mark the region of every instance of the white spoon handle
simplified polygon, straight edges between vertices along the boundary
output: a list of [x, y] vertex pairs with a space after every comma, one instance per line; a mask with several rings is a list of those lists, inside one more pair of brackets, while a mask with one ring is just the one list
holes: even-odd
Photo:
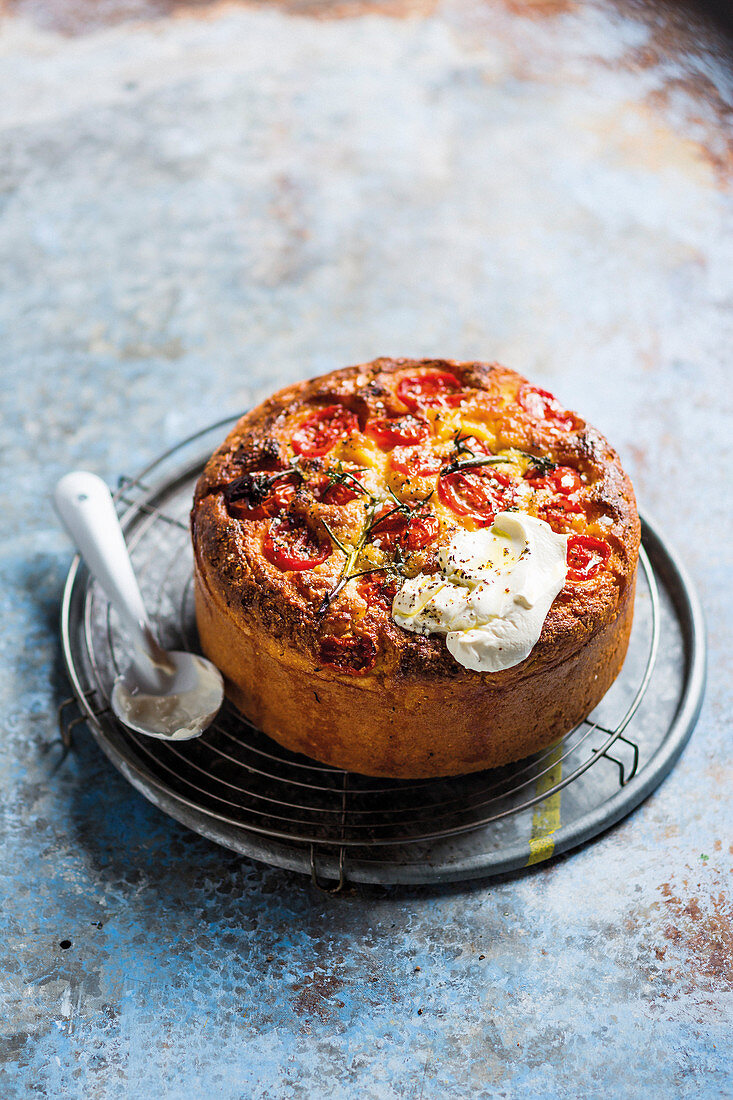
[[169, 662], [153, 635], [109, 489], [102, 479], [90, 472], [74, 471], [61, 478], [54, 491], [54, 501], [59, 517], [94, 577], [103, 589], [136, 645], [154, 664], [168, 666]]

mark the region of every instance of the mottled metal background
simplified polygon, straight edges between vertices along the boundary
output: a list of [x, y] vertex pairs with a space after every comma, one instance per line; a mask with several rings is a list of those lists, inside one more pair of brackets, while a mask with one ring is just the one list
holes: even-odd
[[[730, 353], [733, 324], [733, 48], [710, 8], [608, 0], [360, 0], [188, 5], [167, 0], [6, 0], [0, 7], [0, 362], [3, 408], [0, 683], [2, 812], [2, 1096], [96, 1097], [431, 1097], [731, 1096], [731, 1018], [733, 994], [731, 754]], [[673, 775], [634, 816], [576, 854], [503, 881], [443, 889], [359, 890], [328, 899], [299, 877], [243, 861], [174, 825], [129, 788], [82, 731], [65, 761], [55, 738], [55, 706], [66, 693], [57, 637], [58, 602], [70, 552], [49, 509], [49, 488], [66, 469], [84, 464], [114, 482], [184, 435], [264, 395], [277, 384], [379, 354], [498, 358], [539, 380], [604, 430], [622, 453], [644, 505], [680, 547], [707, 605], [712, 657], [708, 699], [698, 730]]]

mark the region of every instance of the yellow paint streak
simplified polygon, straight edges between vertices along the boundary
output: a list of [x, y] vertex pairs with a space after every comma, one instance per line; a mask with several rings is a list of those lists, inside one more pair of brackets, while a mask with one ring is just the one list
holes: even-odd
[[[555, 844], [554, 836], [561, 823], [561, 792], [558, 791], [542, 801], [535, 807], [533, 816], [530, 843], [530, 856], [526, 866], [534, 865], [553, 856]], [[538, 779], [536, 785], [536, 794], [540, 795], [554, 787], [562, 779], [562, 743], [558, 742], [552, 749], [547, 759], [549, 770]]]

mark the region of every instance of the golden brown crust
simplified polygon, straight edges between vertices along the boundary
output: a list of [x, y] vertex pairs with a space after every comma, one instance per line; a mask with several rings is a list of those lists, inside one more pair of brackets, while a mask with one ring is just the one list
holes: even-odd
[[[566, 730], [557, 714], [582, 716], [599, 683], [610, 684], [626, 651], [640, 534], [633, 489], [607, 440], [574, 414], [561, 409], [516, 373], [494, 364], [380, 359], [287, 387], [243, 417], [208, 463], [196, 488], [192, 517], [199, 627], [205, 652], [223, 668], [236, 703], [283, 743], [339, 765], [376, 774], [445, 774], [493, 765], [503, 743], [522, 756], [538, 747], [517, 708], [544, 715], [544, 744]], [[432, 527], [426, 544], [412, 550], [403, 538], [402, 571], [408, 575], [434, 568], [434, 546], [458, 525], [472, 527], [475, 516], [456, 513], [439, 487], [451, 462], [460, 461], [467, 432], [470, 446], [503, 456], [501, 470], [516, 508], [548, 518], [557, 529], [604, 542], [609, 558], [591, 579], [569, 584], [555, 600], [535, 648], [523, 663], [493, 675], [474, 673], [457, 664], [440, 637], [408, 633], [393, 623], [388, 600], [373, 600], [360, 579], [350, 581], [329, 601], [343, 573], [347, 552], [366, 528], [367, 497], [355, 492], [351, 500], [334, 503], [325, 488], [337, 467], [357, 472], [360, 486], [383, 497], [386, 486]], [[374, 442], [374, 426], [386, 418], [407, 418], [414, 414], [430, 437], [419, 445], [439, 458], [444, 473], [413, 477], [397, 471], [397, 451]], [[464, 707], [463, 731], [479, 718], [481, 748], [469, 752], [460, 734], [444, 753], [426, 747], [431, 738], [419, 700], [429, 700], [437, 719], [441, 698]], [[340, 408], [345, 427], [335, 445], [324, 454], [295, 454], [293, 443], [315, 412]], [[536, 473], [530, 455], [576, 472], [581, 480], [577, 510], [560, 514], [552, 509], [559, 499]], [[404, 405], [404, 381], [447, 373], [461, 384], [455, 400], [415, 409]], [[328, 555], [312, 569], [286, 570], [266, 540], [285, 521], [315, 556]], [[560, 708], [550, 700], [541, 709], [542, 685], [570, 690], [569, 671], [597, 658], [599, 667]], [[288, 502], [273, 512], [268, 497], [263, 515], [251, 479], [276, 473]], [[328, 644], [333, 638], [362, 645], [365, 667], [342, 671]], [[386, 572], [395, 552], [373, 536], [358, 564]], [[385, 758], [386, 740], [377, 732], [387, 700], [394, 699], [400, 719], [391, 718], [390, 739], [402, 746]], [[298, 709], [288, 720], [279, 703], [269, 708], [257, 684], [273, 680], [272, 698], [298, 698]], [[517, 744], [501, 733], [498, 715], [505, 711], [526, 732]], [[408, 748], [410, 723], [405, 711], [421, 716], [423, 751]], [[244, 477], [248, 496], [244, 511], [231, 501], [232, 489]], [[487, 713], [496, 714], [492, 748], [485, 732]], [[304, 694], [330, 700], [303, 712]], [[252, 671], [258, 662], [271, 661], [264, 681]], [[319, 737], [325, 714], [342, 716], [327, 722], [328, 737]]]
[[197, 574], [195, 587], [197, 618], [202, 648], [226, 675], [227, 695], [257, 727], [286, 747], [333, 766], [368, 775], [403, 778], [424, 778], [462, 774], [505, 765], [543, 749], [576, 725], [596, 706], [621, 670], [632, 625], [634, 585], [629, 588], [617, 617], [598, 631], [588, 644], [561, 664], [495, 687], [477, 674], [470, 683], [460, 678], [396, 676], [384, 691], [373, 678], [339, 678], [313, 667], [296, 648], [279, 645], [229, 616]]

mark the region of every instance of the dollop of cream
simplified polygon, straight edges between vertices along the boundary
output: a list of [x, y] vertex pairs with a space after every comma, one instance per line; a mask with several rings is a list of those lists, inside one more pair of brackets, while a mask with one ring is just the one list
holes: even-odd
[[431, 575], [421, 573], [405, 581], [393, 600], [392, 614], [396, 624], [409, 631], [422, 634], [445, 634], [447, 648], [461, 665], [476, 672], [497, 672], [523, 662], [538, 640], [548, 611], [566, 581], [567, 536], [555, 533], [545, 521], [521, 513], [503, 512], [497, 515], [491, 527], [474, 531], [458, 530], [437, 555], [441, 572]]

